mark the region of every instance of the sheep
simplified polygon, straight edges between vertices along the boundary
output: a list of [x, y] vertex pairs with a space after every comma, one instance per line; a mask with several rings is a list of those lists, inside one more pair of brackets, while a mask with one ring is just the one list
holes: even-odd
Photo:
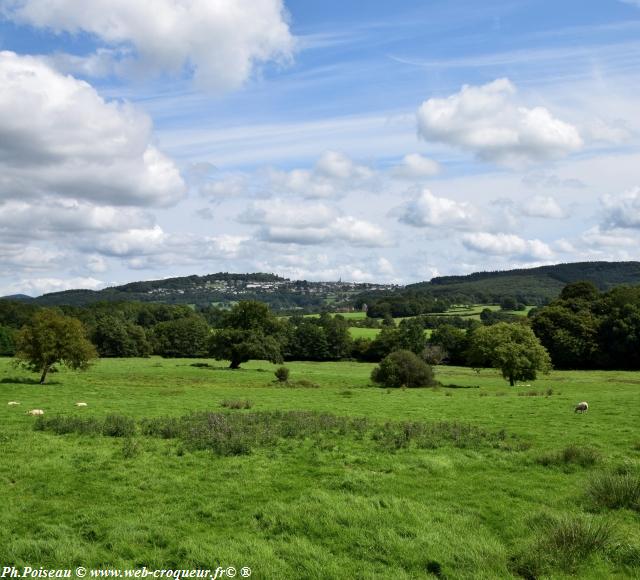
[[29, 411], [26, 413], [32, 416], [39, 416], [44, 415], [44, 411], [41, 409], [33, 409]]
[[574, 412], [578, 412], [582, 413], [587, 412], [589, 407], [587, 402], [585, 401], [584, 401], [577, 404]]
[[86, 402], [76, 402], [75, 405], [77, 407], [86, 407], [88, 406]]
[[20, 403], [16, 401], [12, 401], [8, 402], [8, 405], [11, 406], [15, 406], [20, 405]]

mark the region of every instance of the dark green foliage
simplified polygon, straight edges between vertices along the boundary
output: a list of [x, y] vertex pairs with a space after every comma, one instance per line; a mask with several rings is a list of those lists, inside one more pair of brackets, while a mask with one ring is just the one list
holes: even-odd
[[33, 428], [37, 431], [50, 431], [59, 435], [71, 433], [76, 433], [85, 435], [94, 434], [101, 434], [103, 429], [103, 422], [95, 418], [89, 417], [67, 416], [56, 416], [50, 417], [38, 416]]
[[491, 325], [496, 324], [500, 322], [514, 322], [520, 320], [520, 316], [501, 311], [497, 311], [486, 308], [482, 310], [480, 314], [480, 318], [481, 322], [485, 325]]
[[436, 384], [434, 378], [432, 369], [427, 363], [411, 351], [403, 350], [399, 350], [393, 352], [383, 359], [378, 367], [374, 368], [371, 375], [372, 381], [382, 386], [391, 388], [398, 387], [430, 387]]
[[437, 328], [433, 331], [429, 340], [430, 344], [441, 347], [447, 354], [447, 362], [452, 365], [461, 365], [466, 364], [466, 355], [469, 345], [469, 338], [468, 333], [461, 329], [446, 324]]
[[101, 357], [141, 357], [151, 355], [151, 346], [148, 341], [144, 329], [140, 326], [124, 319], [124, 317], [115, 315], [104, 315], [99, 318], [91, 335], [91, 339]]
[[290, 370], [286, 367], [282, 366], [277, 369], [274, 373], [276, 378], [278, 382], [282, 383], [286, 383], [288, 381], [290, 374]]
[[201, 316], [193, 315], [189, 317], [158, 323], [153, 327], [152, 338], [154, 353], [166, 357], [203, 357], [207, 355], [209, 346], [210, 330], [205, 320]]
[[592, 478], [587, 487], [587, 495], [595, 507], [601, 508], [618, 509], [625, 508], [640, 511], [640, 476], [635, 473], [629, 472], [616, 473], [615, 472], [600, 474]]
[[279, 336], [271, 336], [263, 334], [260, 330], [221, 329], [216, 331], [211, 335], [209, 343], [209, 351], [211, 356], [219, 360], [230, 360], [230, 368], [235, 369], [239, 368], [242, 363], [253, 359], [264, 360], [277, 364], [283, 363], [282, 350], [282, 344]]
[[284, 346], [284, 355], [287, 360], [309, 360], [313, 361], [336, 360], [349, 357], [352, 353], [353, 343], [349, 330], [349, 324], [341, 315], [331, 316], [325, 313], [318, 318], [313, 318], [298, 316], [291, 317], [286, 332], [287, 337]]
[[416, 354], [422, 353], [426, 347], [427, 341], [424, 330], [424, 327], [420, 318], [412, 318], [402, 320], [398, 328], [398, 348], [404, 350], [408, 350]]
[[9, 327], [4, 326], [0, 326], [0, 356], [13, 356], [15, 353], [15, 343], [16, 331]]
[[75, 370], [86, 370], [97, 356], [96, 348], [86, 339], [86, 330], [79, 320], [61, 315], [57, 310], [43, 309], [35, 314], [31, 322], [23, 327], [16, 337], [16, 363], [34, 372], [40, 373], [40, 383], [44, 384], [47, 375], [54, 365], [59, 363]]
[[538, 372], [547, 373], [551, 368], [550, 357], [533, 332], [529, 327], [523, 324], [511, 324], [502, 322], [490, 327], [482, 327], [475, 330], [471, 336], [468, 354], [469, 361], [475, 368], [488, 367], [500, 369], [504, 378], [508, 380], [512, 387], [516, 381], [526, 381], [535, 380]]

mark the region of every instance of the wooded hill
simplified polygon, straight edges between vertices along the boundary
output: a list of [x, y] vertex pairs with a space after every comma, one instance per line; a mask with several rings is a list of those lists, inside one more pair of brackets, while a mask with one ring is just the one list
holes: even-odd
[[86, 290], [72, 290], [47, 294], [36, 298], [14, 295], [13, 300], [34, 302], [39, 305], [73, 305], [80, 306], [104, 301], [109, 302], [135, 301], [174, 304], [216, 305], [227, 306], [241, 300], [257, 300], [267, 303], [275, 310], [293, 310], [318, 311], [323, 309], [334, 310], [351, 306], [359, 308], [365, 303], [372, 306], [381, 301], [397, 303], [398, 308], [391, 308], [398, 315], [420, 314], [429, 310], [435, 299], [450, 303], [500, 303], [503, 298], [512, 297], [523, 304], [542, 305], [558, 297], [563, 287], [568, 283], [584, 280], [593, 282], [600, 290], [605, 291], [617, 286], [640, 284], [640, 262], [586, 262], [562, 264], [525, 269], [475, 273], [463, 276], [445, 276], [404, 287], [386, 284], [360, 284], [345, 282], [322, 282], [292, 281], [273, 274], [257, 273], [249, 274], [220, 273], [203, 276], [191, 276], [149, 281], [135, 282], [98, 291]]
[[511, 297], [524, 304], [535, 305], [543, 305], [557, 298], [565, 285], [577, 281], [592, 281], [602, 292], [621, 285], [640, 285], [640, 262], [585, 262], [561, 264], [524, 269], [475, 273], [463, 276], [447, 276], [434, 278], [430, 281], [409, 285], [401, 290], [383, 297], [379, 295], [364, 294], [359, 297], [359, 302], [366, 302], [370, 305], [385, 301], [391, 305], [391, 312], [395, 315], [408, 315], [413, 304], [435, 299], [440, 299], [453, 303], [476, 303], [483, 304], [500, 303], [504, 298]]

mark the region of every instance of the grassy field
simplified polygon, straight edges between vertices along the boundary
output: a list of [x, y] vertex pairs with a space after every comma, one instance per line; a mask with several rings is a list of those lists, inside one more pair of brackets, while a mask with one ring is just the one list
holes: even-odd
[[[414, 390], [386, 390], [370, 386], [371, 365], [354, 363], [289, 363], [292, 381], [307, 379], [306, 388], [275, 385], [272, 365], [256, 361], [232, 372], [216, 361], [152, 359], [102, 360], [87, 373], [58, 372], [45, 387], [32, 383], [35, 376], [13, 369], [7, 359], [0, 359], [0, 485], [0, 565], [60, 567], [178, 568], [252, 567], [252, 578], [512, 578], [525, 577], [636, 578], [640, 576], [640, 519], [638, 511], [608, 503], [597, 492], [604, 476], [636, 484], [640, 460], [640, 373], [617, 372], [554, 372], [529, 386], [509, 387], [495, 371], [439, 367], [436, 376], [446, 387]], [[30, 408], [44, 409], [47, 421], [62, 415], [66, 421], [50, 421], [33, 430], [38, 420], [25, 414]], [[575, 414], [572, 407], [580, 400], [589, 401], [589, 413]], [[193, 415], [181, 422], [169, 420], [202, 410], [226, 415]], [[84, 410], [73, 406], [78, 400], [89, 404]], [[251, 409], [232, 410], [248, 401]]]

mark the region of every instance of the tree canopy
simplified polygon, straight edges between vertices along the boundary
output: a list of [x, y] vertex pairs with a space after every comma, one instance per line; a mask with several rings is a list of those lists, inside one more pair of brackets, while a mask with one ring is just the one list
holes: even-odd
[[96, 349], [86, 336], [86, 330], [79, 320], [61, 314], [53, 310], [45, 309], [36, 313], [31, 322], [24, 326], [17, 336], [16, 341], [16, 359], [19, 364], [35, 372], [41, 373], [40, 384], [44, 384], [47, 375], [53, 365], [59, 363], [75, 370], [86, 370], [97, 355]]

